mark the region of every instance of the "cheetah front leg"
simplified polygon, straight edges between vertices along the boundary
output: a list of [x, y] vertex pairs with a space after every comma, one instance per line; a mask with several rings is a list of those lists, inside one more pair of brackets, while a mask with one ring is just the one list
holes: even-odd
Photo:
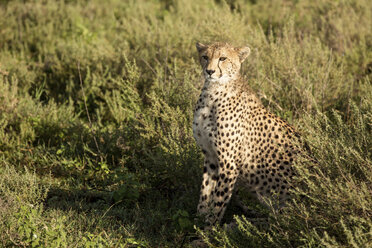
[[215, 181], [216, 182], [215, 187], [211, 194], [212, 199], [211, 200], [212, 213], [207, 218], [207, 223], [213, 225], [221, 221], [223, 217], [224, 213], [233, 193], [236, 182], [239, 175], [239, 170], [236, 169], [236, 164], [231, 161], [224, 162], [226, 163], [221, 162], [219, 168], [219, 172], [220, 172]]
[[205, 215], [210, 212], [211, 208], [210, 204], [211, 202], [212, 197], [212, 193], [216, 186], [216, 179], [218, 175], [218, 171], [216, 165], [211, 157], [209, 158], [206, 156], [204, 163], [203, 181], [202, 182], [200, 196], [199, 203], [197, 209], [198, 214], [201, 215]]

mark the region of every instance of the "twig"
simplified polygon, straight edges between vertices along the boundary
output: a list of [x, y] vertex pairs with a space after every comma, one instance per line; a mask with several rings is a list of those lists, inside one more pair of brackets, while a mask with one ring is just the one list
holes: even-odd
[[84, 89], [83, 85], [82, 80], [80, 69], [80, 63], [79, 61], [77, 65], [78, 67], [78, 71], [79, 75], [80, 85], [83, 95], [84, 100], [84, 104], [85, 108], [89, 123], [89, 127], [91, 132], [93, 136], [94, 141], [98, 152], [101, 160], [101, 162], [103, 162], [103, 158], [100, 150], [98, 144], [93, 127], [89, 112], [87, 106], [86, 98]]
[[184, 235], [184, 236], [181, 243], [180, 248], [183, 248], [186, 238], [188, 234], [188, 233], [187, 231]]
[[153, 75], [157, 75], [156, 71], [155, 71], [147, 61], [142, 58], [141, 59], [145, 64], [148, 68], [149, 66], [149, 69], [155, 74]]
[[280, 111], [284, 111], [283, 110], [280, 106], [279, 104], [272, 100], [272, 97], [270, 97], [270, 99], [263, 93], [262, 92], [258, 92], [258, 95], [263, 98], [269, 101], [269, 105], [274, 104]]
[[124, 200], [121, 200], [111, 205], [100, 218], [99, 220], [100, 222], [111, 209], [113, 207], [118, 204], [122, 202]]

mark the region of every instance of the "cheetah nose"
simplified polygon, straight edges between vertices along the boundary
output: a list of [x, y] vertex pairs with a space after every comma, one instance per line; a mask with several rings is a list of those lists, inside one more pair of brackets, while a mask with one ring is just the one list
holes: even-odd
[[206, 70], [207, 74], [212, 75], [215, 71], [216, 70]]

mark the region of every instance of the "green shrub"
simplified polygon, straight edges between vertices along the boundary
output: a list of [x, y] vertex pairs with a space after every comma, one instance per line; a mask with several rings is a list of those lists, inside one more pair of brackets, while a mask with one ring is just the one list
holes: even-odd
[[[210, 238], [210, 246], [310, 246], [369, 246], [371, 238], [371, 198], [371, 113], [372, 29], [371, 0], [336, 1], [246, 0], [178, 0], [101, 1], [97, 0], [75, 1], [40, 0], [14, 1], [0, 1], [0, 125], [0, 209], [0, 218], [0, 241], [3, 246], [74, 247], [157, 247], [189, 246], [190, 237], [196, 236], [191, 227], [195, 218], [201, 177], [202, 156], [192, 137], [193, 109], [203, 83], [194, 44], [200, 42], [226, 41], [236, 45], [249, 45], [253, 51], [242, 69], [243, 75], [268, 109], [292, 123], [304, 136], [319, 163], [319, 167], [312, 168], [309, 161], [298, 161], [303, 188], [293, 194], [307, 197], [297, 198], [280, 214], [271, 214], [268, 227], [255, 226], [242, 216], [237, 216], [239, 230], [228, 232], [217, 229]], [[232, 203], [223, 221], [228, 223], [236, 212]], [[251, 203], [251, 207], [260, 210], [261, 206]]]

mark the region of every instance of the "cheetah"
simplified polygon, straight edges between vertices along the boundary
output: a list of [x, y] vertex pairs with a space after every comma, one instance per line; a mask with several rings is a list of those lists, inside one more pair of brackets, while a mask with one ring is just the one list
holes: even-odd
[[241, 65], [250, 53], [250, 47], [234, 47], [226, 43], [216, 43], [209, 45], [198, 43], [196, 45], [205, 80], [203, 88], [195, 107], [193, 123], [193, 134], [197, 144], [201, 149], [204, 155], [203, 177], [199, 202], [197, 209], [198, 214], [204, 216], [207, 225], [211, 226], [221, 221], [237, 181], [248, 189], [250, 193], [263, 203], [267, 197], [278, 196], [281, 205], [289, 196], [290, 180], [294, 174], [292, 165], [298, 151], [297, 140], [299, 136], [291, 126], [281, 119], [268, 111], [262, 104], [259, 99], [249, 87], [240, 74]]

